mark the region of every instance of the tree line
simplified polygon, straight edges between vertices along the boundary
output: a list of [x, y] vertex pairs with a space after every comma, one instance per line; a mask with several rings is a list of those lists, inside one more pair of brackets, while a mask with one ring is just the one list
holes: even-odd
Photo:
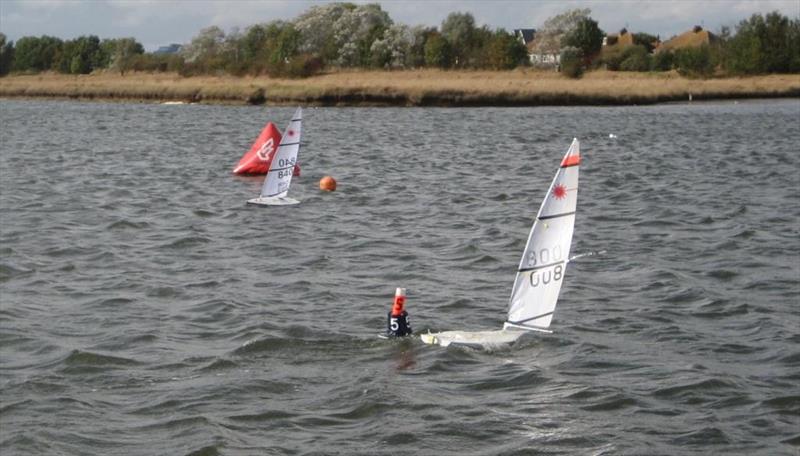
[[100, 39], [93, 35], [64, 40], [49, 36], [26, 36], [13, 43], [0, 32], [0, 73], [53, 71], [69, 74], [87, 74], [96, 70], [166, 72], [177, 72], [186, 76], [211, 74], [260, 75], [303, 77], [315, 74], [327, 67], [393, 69], [423, 68], [504, 70], [533, 64], [556, 66], [569, 76], [578, 77], [586, 70], [601, 67], [616, 71], [662, 71], [675, 69], [684, 74], [704, 77], [716, 74], [757, 74], [783, 72], [800, 72], [800, 19], [791, 20], [777, 12], [752, 17], [739, 23], [734, 32], [724, 27], [714, 42], [699, 47], [652, 53], [659, 38], [642, 32], [633, 35], [633, 44], [604, 53], [603, 40], [606, 34], [591, 17], [588, 9], [571, 10], [547, 19], [537, 31], [529, 50], [515, 35], [504, 30], [477, 26], [471, 13], [451, 12], [439, 27], [411, 26], [394, 22], [379, 4], [331, 3], [310, 8], [291, 21], [274, 21], [225, 32], [216, 25], [203, 29], [176, 54], [146, 53], [142, 45], [133, 38]]

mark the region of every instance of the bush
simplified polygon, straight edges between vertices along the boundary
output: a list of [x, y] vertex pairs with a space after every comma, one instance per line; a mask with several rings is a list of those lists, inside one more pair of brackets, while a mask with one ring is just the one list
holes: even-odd
[[651, 62], [651, 69], [654, 71], [670, 71], [673, 67], [674, 60], [674, 56], [673, 52], [669, 51], [662, 52], [656, 53]]
[[581, 77], [584, 71], [583, 64], [583, 55], [580, 49], [573, 47], [566, 47], [561, 50], [560, 59], [561, 71], [565, 76], [576, 79]]
[[434, 32], [429, 35], [424, 46], [425, 64], [430, 67], [449, 68], [452, 64], [452, 48], [448, 41], [442, 36]]
[[651, 65], [651, 58], [646, 48], [641, 45], [628, 46], [623, 53], [623, 58], [619, 68], [622, 71], [638, 71], [640, 72], [649, 70]]
[[710, 49], [706, 44], [700, 47], [679, 49], [675, 53], [675, 57], [674, 66], [681, 75], [689, 77], [697, 77], [702, 78], [710, 76], [713, 72], [714, 68], [712, 62]]
[[605, 65], [606, 69], [613, 71], [619, 71], [621, 64], [625, 57], [624, 54], [624, 49], [619, 46], [611, 46], [603, 49], [600, 60], [602, 65]]
[[6, 42], [6, 36], [0, 31], [0, 76], [7, 75], [10, 71], [14, 60], [14, 56], [15, 50], [13, 41]]
[[276, 77], [299, 78], [305, 78], [313, 76], [320, 73], [324, 66], [321, 58], [308, 54], [301, 54], [291, 58], [286, 61], [271, 66], [268, 72], [270, 76]]
[[800, 68], [800, 18], [792, 20], [776, 11], [763, 16], [755, 13], [749, 20], [742, 21], [737, 27], [737, 34], [724, 43], [724, 66], [731, 74], [752, 74], [797, 72]]

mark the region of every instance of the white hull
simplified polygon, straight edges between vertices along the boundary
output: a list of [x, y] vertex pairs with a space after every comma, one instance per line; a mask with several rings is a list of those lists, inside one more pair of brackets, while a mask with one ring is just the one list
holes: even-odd
[[247, 201], [248, 204], [263, 205], [292, 205], [297, 204], [301, 201], [286, 197], [258, 197]]
[[486, 331], [448, 331], [437, 333], [427, 333], [420, 336], [422, 341], [427, 344], [436, 345], [447, 347], [451, 345], [482, 349], [498, 348], [505, 345], [509, 345], [516, 341], [525, 331], [510, 329], [502, 329], [504, 330]]

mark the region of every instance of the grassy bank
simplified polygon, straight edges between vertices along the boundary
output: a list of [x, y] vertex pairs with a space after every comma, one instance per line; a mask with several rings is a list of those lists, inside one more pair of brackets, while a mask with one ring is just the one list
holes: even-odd
[[683, 78], [675, 73], [633, 73], [594, 71], [577, 80], [567, 79], [554, 72], [528, 70], [500, 71], [457, 71], [415, 70], [394, 72], [374, 71], [334, 72], [302, 80], [276, 79], [265, 77], [196, 77], [186, 78], [173, 74], [95, 74], [78, 76], [57, 74], [15, 75], [0, 78], [0, 97], [35, 97], [114, 100], [155, 102], [175, 101], [238, 104], [371, 105], [428, 106], [525, 106], [548, 105], [609, 105], [642, 104], [688, 100], [690, 93], [693, 100], [768, 97], [800, 97], [800, 75], [779, 75], [701, 80]]

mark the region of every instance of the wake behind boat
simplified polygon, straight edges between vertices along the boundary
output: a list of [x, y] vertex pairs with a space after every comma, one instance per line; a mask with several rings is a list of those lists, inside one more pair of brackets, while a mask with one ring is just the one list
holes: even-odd
[[287, 205], [298, 204], [300, 201], [287, 197], [299, 152], [301, 135], [302, 117], [302, 108], [298, 108], [284, 132], [278, 147], [273, 156], [262, 187], [260, 197], [248, 200], [246, 203], [260, 205]]
[[455, 345], [487, 348], [512, 343], [525, 333], [531, 331], [551, 333], [549, 329], [569, 260], [576, 211], [580, 157], [579, 142], [575, 138], [563, 159], [536, 216], [518, 268], [511, 294], [506, 322], [501, 330], [472, 332], [456, 331], [422, 334], [422, 342], [444, 346]]

